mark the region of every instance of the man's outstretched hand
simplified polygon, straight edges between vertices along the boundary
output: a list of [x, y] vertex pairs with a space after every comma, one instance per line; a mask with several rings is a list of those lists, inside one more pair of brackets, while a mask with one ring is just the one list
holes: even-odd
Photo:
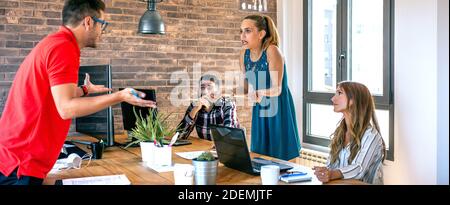
[[85, 84], [88, 89], [88, 93], [90, 94], [95, 93], [103, 93], [108, 92], [113, 90], [109, 88], [107, 88], [103, 85], [95, 85], [90, 81], [90, 77], [88, 73], [86, 73], [86, 76], [84, 82], [84, 86]]

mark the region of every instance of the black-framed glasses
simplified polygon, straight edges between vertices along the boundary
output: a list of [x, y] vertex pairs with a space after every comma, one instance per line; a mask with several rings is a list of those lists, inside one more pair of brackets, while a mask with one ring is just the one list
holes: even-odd
[[94, 20], [94, 21], [102, 24], [101, 27], [102, 31], [104, 32], [106, 29], [109, 23], [104, 20], [97, 18], [93, 16], [90, 17]]

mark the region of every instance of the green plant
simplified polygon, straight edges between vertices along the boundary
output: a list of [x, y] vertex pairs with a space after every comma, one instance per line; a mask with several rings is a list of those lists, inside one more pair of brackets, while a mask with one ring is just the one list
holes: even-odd
[[211, 152], [207, 151], [209, 152], [204, 152], [199, 156], [195, 159], [198, 161], [212, 161], [216, 160], [216, 159]]
[[168, 122], [168, 119], [171, 114], [166, 115], [151, 108], [149, 108], [149, 114], [145, 119], [140, 111], [138, 115], [133, 107], [133, 111], [136, 117], [136, 127], [132, 129], [131, 135], [137, 139], [126, 146], [127, 147], [140, 142], [153, 142], [155, 141], [161, 145], [165, 136], [172, 136], [176, 131], [178, 127], [171, 129]]

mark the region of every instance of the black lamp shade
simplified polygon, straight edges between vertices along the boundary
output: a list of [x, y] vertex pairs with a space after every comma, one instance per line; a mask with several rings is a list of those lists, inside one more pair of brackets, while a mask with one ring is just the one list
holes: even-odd
[[138, 33], [145, 34], [165, 34], [165, 26], [163, 21], [160, 15], [156, 9], [156, 4], [155, 0], [148, 0], [148, 4], [149, 2], [148, 9], [140, 19], [139, 24]]

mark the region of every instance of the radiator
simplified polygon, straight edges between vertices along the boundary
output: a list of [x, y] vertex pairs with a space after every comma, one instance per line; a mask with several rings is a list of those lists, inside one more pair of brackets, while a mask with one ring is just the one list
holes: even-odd
[[317, 166], [325, 166], [328, 157], [328, 153], [319, 152], [314, 150], [306, 149], [302, 149], [300, 153], [300, 155], [297, 159], [297, 163], [304, 166], [312, 168], [312, 167]]

